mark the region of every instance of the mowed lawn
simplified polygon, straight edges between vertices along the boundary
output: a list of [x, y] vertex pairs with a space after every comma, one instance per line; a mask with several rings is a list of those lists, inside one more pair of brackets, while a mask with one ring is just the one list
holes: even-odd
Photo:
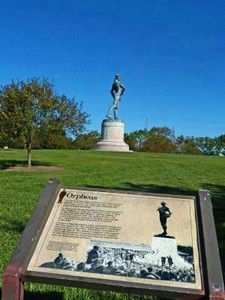
[[[32, 150], [32, 157], [33, 165], [37, 167], [30, 171], [18, 169], [13, 169], [14, 166], [21, 167], [26, 164], [26, 152], [22, 150], [0, 151], [0, 266], [1, 280], [3, 271], [36, 204], [48, 178], [58, 178], [62, 185], [73, 186], [130, 190], [158, 193], [192, 195], [197, 195], [198, 189], [208, 189], [211, 193], [220, 249], [225, 252], [225, 157], [180, 155], [181, 154], [124, 153], [65, 150]], [[128, 299], [147, 299], [147, 297], [100, 292], [70, 288], [31, 284], [26, 284], [26, 299]]]

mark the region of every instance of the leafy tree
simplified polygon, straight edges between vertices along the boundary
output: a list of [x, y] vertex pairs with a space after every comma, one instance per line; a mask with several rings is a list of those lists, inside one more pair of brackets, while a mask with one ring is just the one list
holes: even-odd
[[162, 135], [160, 135], [153, 133], [148, 140], [146, 140], [142, 148], [143, 151], [156, 152], [167, 153], [176, 152], [176, 146], [169, 138]]
[[218, 154], [220, 154], [225, 155], [225, 135], [221, 135], [217, 138]]
[[78, 136], [74, 142], [75, 148], [77, 149], [84, 150], [93, 149], [96, 144], [96, 143], [100, 141], [101, 137], [100, 133], [99, 133], [96, 131], [90, 131], [89, 133], [83, 134], [78, 135]]
[[72, 138], [69, 138], [71, 137], [65, 135], [65, 132], [58, 130], [53, 130], [44, 134], [42, 134], [42, 132], [38, 130], [37, 135], [36, 133], [33, 139], [32, 146], [33, 149], [74, 149], [74, 146]]
[[196, 143], [198, 147], [202, 154], [213, 155], [217, 154], [218, 152], [218, 148], [217, 139], [208, 137], [198, 137], [200, 138], [196, 138]]
[[135, 136], [131, 134], [125, 133], [124, 135], [124, 139], [125, 143], [129, 145], [129, 149], [135, 151], [137, 151], [136, 144], [136, 140]]
[[125, 138], [124, 139], [127, 144], [128, 144], [130, 149], [136, 151], [143, 151], [164, 152], [169, 152], [174, 151], [174, 145], [173, 147], [174, 137], [174, 131], [171, 129], [167, 127], [154, 127], [149, 131], [145, 129], [132, 132], [129, 134], [125, 134]]
[[196, 140], [194, 137], [186, 137], [182, 148], [182, 153], [187, 154], [201, 154], [201, 152], [198, 147]]
[[176, 138], [175, 142], [177, 149], [177, 153], [190, 154], [201, 154], [201, 151], [198, 146], [197, 138], [191, 137], [185, 137], [182, 135], [181, 135]]
[[174, 143], [174, 131], [171, 129], [167, 127], [153, 127], [149, 132], [149, 138], [145, 141], [142, 149], [143, 151], [158, 152], [163, 152], [167, 153], [174, 152], [176, 151], [176, 147]]
[[149, 136], [149, 132], [145, 129], [146, 130], [140, 130], [132, 132], [128, 135], [126, 133], [124, 141], [129, 145], [131, 150], [137, 151], [141, 151], [145, 141], [147, 140]]
[[53, 132], [63, 132], [65, 136], [71, 136], [75, 137], [85, 129], [85, 125], [90, 122], [88, 121], [89, 115], [83, 111], [82, 103], [78, 104], [73, 97], [71, 100], [64, 95], [58, 95], [52, 83], [45, 79], [32, 78], [26, 81], [13, 81], [10, 84], [0, 87], [0, 121], [2, 129], [1, 132], [4, 131], [4, 135], [1, 136], [11, 145], [12, 145], [19, 140], [21, 144], [26, 143], [28, 166], [31, 167], [31, 149], [34, 136], [39, 134], [48, 135]]
[[169, 128], [165, 126], [163, 127], [153, 127], [149, 132], [150, 135], [157, 135], [165, 137], [171, 140], [172, 142], [174, 139], [174, 130]]

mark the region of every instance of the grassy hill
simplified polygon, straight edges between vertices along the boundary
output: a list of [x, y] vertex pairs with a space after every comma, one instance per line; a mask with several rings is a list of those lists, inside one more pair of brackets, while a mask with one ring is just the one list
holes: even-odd
[[[26, 152], [22, 150], [0, 151], [0, 261], [0, 273], [2, 273], [25, 226], [38, 200], [40, 194], [49, 178], [58, 178], [62, 185], [73, 186], [94, 187], [131, 190], [158, 193], [196, 195], [199, 189], [208, 189], [211, 193], [218, 237], [220, 248], [225, 252], [225, 223], [224, 219], [225, 205], [225, 157], [180, 155], [172, 154], [134, 153], [123, 153], [84, 151], [64, 150], [34, 150], [32, 156], [34, 167], [30, 171], [22, 167], [26, 164]], [[26, 284], [27, 299], [129, 299], [148, 299], [140, 296], [130, 296], [126, 295], [68, 288], [31, 284]]]

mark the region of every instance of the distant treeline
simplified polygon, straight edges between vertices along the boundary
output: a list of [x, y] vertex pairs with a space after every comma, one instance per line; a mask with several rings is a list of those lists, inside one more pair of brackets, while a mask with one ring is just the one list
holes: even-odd
[[[176, 137], [173, 130], [167, 127], [154, 127], [149, 130], [140, 130], [134, 131], [128, 134], [126, 133], [124, 138], [125, 142], [129, 145], [130, 149], [134, 151], [168, 153], [198, 154], [213, 155], [225, 155], [225, 134], [215, 138], [207, 137], [201, 137], [185, 136], [181, 135]], [[88, 150], [93, 148], [98, 141], [100, 141], [101, 137], [100, 133], [96, 131], [92, 131], [78, 135], [76, 139], [74, 140], [66, 136], [65, 132], [61, 131], [61, 132], [54, 131], [47, 134], [39, 132], [33, 137], [33, 149], [67, 149]], [[17, 148], [23, 148], [24, 146], [23, 142], [19, 138], [17, 142], [14, 140], [12, 145], [4, 145], [3, 141], [0, 141], [2, 147], [7, 146]]]
[[[207, 137], [201, 137], [185, 136], [181, 135], [176, 137], [174, 133], [174, 130], [167, 127], [154, 127], [149, 130], [140, 130], [134, 131], [128, 134], [126, 133], [124, 138], [125, 142], [129, 145], [130, 150], [136, 151], [149, 152], [173, 153], [194, 154], [219, 155], [225, 155], [225, 134], [215, 138]], [[101, 138], [100, 134], [96, 131], [91, 131], [91, 132], [84, 134], [79, 135], [73, 143], [74, 148], [82, 150], [92, 149], [95, 145]]]

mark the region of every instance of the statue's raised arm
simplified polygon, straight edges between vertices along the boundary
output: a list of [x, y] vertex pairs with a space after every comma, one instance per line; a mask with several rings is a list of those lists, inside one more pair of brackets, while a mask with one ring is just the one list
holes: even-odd
[[114, 119], [117, 120], [118, 118], [117, 112], [119, 103], [120, 100], [121, 102], [121, 97], [123, 94], [125, 90], [125, 89], [124, 85], [120, 82], [120, 75], [116, 73], [112, 87], [110, 92], [114, 100], [112, 105], [109, 109], [106, 116], [107, 118], [112, 119], [111, 116], [112, 110], [114, 113]]

